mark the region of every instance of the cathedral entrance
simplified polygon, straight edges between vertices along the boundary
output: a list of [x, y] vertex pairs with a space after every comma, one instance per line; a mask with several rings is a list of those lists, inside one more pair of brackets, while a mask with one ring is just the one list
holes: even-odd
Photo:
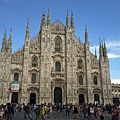
[[31, 104], [35, 104], [36, 102], [36, 94], [35, 93], [31, 93], [30, 96], [30, 102]]
[[12, 96], [11, 103], [18, 103], [18, 93], [13, 93]]
[[62, 103], [62, 89], [59, 87], [55, 87], [54, 92], [54, 103]]
[[84, 103], [84, 94], [79, 94], [79, 102], [80, 104]]
[[100, 102], [99, 99], [99, 95], [98, 94], [94, 94], [94, 103], [96, 104]]

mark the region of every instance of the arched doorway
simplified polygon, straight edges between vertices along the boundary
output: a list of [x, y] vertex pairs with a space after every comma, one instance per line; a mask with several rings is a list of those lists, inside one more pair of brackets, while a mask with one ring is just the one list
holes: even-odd
[[119, 104], [120, 102], [118, 97], [113, 97], [113, 103], [115, 104]]
[[95, 104], [99, 103], [99, 95], [98, 94], [94, 94], [94, 102]]
[[60, 87], [56, 87], [54, 90], [54, 103], [62, 103], [62, 89]]
[[84, 103], [84, 94], [79, 94], [79, 102], [80, 104]]
[[35, 93], [31, 93], [30, 96], [30, 102], [31, 104], [35, 104], [36, 102], [36, 94]]
[[12, 96], [11, 103], [18, 103], [18, 93], [13, 93]]

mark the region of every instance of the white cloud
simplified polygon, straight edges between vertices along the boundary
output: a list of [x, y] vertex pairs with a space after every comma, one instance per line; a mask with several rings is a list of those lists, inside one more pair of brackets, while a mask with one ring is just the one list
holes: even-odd
[[106, 43], [106, 45], [108, 52], [108, 58], [120, 58], [120, 41], [110, 41]]
[[[108, 56], [108, 58], [120, 58], [120, 41], [107, 41], [106, 44]], [[93, 51], [95, 51], [95, 47], [96, 47], [97, 52], [97, 56], [99, 56], [99, 46], [91, 46], [93, 47], [90, 48], [92, 53], [96, 53]]]
[[120, 79], [112, 79], [111, 82], [112, 83], [116, 84], [120, 84]]
[[120, 55], [119, 54], [109, 53], [108, 54], [108, 58], [120, 58]]
[[10, 0], [4, 0], [6, 2]]

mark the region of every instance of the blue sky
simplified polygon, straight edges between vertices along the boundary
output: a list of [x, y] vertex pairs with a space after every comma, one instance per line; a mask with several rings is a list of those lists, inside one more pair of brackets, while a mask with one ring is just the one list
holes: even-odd
[[28, 17], [30, 20], [30, 35], [32, 39], [38, 32], [40, 28], [41, 18], [43, 10], [44, 8], [47, 16], [48, 7], [50, 9], [51, 19], [51, 23], [55, 22], [58, 18], [65, 26], [66, 20], [65, 22], [66, 16], [66, 12], [68, 9], [69, 14], [69, 18], [71, 15], [71, 11], [73, 11], [76, 31], [76, 36], [80, 38], [82, 42], [84, 42], [84, 38], [85, 24], [87, 25], [89, 37], [90, 44], [91, 48], [91, 52], [95, 53], [94, 52], [95, 47], [97, 48], [97, 52], [98, 52], [99, 44], [99, 37], [101, 40], [105, 39], [108, 51], [108, 55], [110, 63], [110, 68], [111, 78], [112, 82], [117, 83], [115, 82], [120, 83], [120, 64], [119, 66], [120, 60], [120, 0], [0, 0], [0, 47], [1, 49], [2, 40], [4, 32], [5, 27], [7, 31], [7, 38], [9, 38], [10, 30], [11, 27], [12, 29], [13, 42], [12, 44], [13, 48], [13, 52], [22, 47], [24, 43], [25, 33], [27, 21]]

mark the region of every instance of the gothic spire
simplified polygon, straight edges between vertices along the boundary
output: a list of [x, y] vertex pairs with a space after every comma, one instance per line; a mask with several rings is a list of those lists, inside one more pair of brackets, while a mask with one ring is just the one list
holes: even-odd
[[95, 48], [95, 58], [97, 58], [96, 47]]
[[99, 49], [99, 57], [102, 58], [103, 56], [103, 51], [101, 39], [99, 37], [99, 44], [100, 42]]
[[6, 41], [6, 30], [5, 28], [4, 35], [2, 43], [2, 47], [1, 51], [4, 52], [6, 51], [7, 42]]
[[88, 42], [88, 35], [86, 23], [85, 25], [85, 42]]
[[30, 41], [30, 28], [29, 17], [28, 19], [26, 29], [25, 42], [25, 46], [28, 46]]
[[50, 24], [50, 11], [48, 7], [48, 11], [47, 22], [47, 26], [51, 25]]
[[26, 37], [29, 37], [30, 35], [30, 28], [29, 17], [28, 19], [26, 29]]
[[107, 50], [105, 40], [104, 38], [104, 48], [103, 46], [104, 50], [103, 48], [104, 52], [104, 57], [107, 57]]
[[11, 55], [12, 51], [12, 29], [10, 29], [10, 36], [8, 40], [8, 51]]
[[42, 23], [40, 24], [45, 25], [46, 23], [46, 21], [45, 16], [46, 18], [45, 12], [45, 8], [43, 11], [42, 19]]
[[68, 11], [67, 9], [66, 20], [66, 27], [69, 27], [69, 19], [68, 15]]
[[74, 21], [73, 12], [71, 10], [71, 28], [74, 28]]

